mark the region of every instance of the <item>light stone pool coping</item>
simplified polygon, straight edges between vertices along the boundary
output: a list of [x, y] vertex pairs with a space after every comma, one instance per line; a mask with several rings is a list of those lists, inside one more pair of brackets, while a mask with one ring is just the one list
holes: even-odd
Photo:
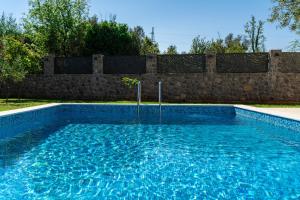
[[[300, 123], [300, 108], [261, 108], [245, 105], [220, 104], [163, 104], [163, 106], [231, 106], [233, 107], [251, 111], [267, 114], [273, 116], [289, 119], [299, 121]], [[23, 108], [5, 111], [0, 111], [0, 117], [16, 114], [26, 112], [52, 107], [60, 105], [113, 105], [137, 105], [133, 103], [79, 103], [49, 103], [51, 104], [46, 104], [42, 105]], [[154, 105], [158, 106], [158, 104], [140, 104], [143, 105], [149, 105], [153, 106]]]
[[46, 104], [42, 105], [34, 106], [22, 108], [12, 110], [4, 111], [0, 111], [0, 117], [16, 114], [26, 112], [37, 110], [41, 109], [48, 108], [56, 106], [61, 105], [61, 103], [49, 103], [51, 104]]

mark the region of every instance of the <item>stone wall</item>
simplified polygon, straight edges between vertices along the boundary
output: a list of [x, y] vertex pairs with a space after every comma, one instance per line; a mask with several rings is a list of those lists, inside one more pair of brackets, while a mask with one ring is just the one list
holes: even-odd
[[[142, 100], [148, 100], [157, 101], [158, 97], [158, 81], [163, 81], [163, 101], [170, 102], [222, 102], [227, 103], [231, 102], [284, 103], [289, 103], [300, 102], [300, 73], [296, 73], [299, 66], [293, 66], [294, 61], [290, 59], [289, 53], [284, 53], [278, 51], [271, 51], [269, 55], [269, 71], [262, 73], [218, 73], [216, 69], [216, 54], [206, 54], [206, 70], [202, 73], [177, 73], [167, 74], [157, 73], [157, 56], [153, 55], [146, 56], [146, 73], [141, 75], [127, 75], [123, 74], [117, 75], [107, 74], [103, 74], [103, 57], [95, 55], [93, 57], [94, 74], [54, 74], [52, 68], [52, 63], [53, 56], [48, 57], [45, 61], [45, 71], [44, 75], [30, 75], [23, 83], [16, 85], [10, 85], [10, 97], [17, 97], [19, 93], [22, 98], [43, 98], [66, 99], [107, 100], [136, 100], [136, 90], [125, 87], [121, 81], [122, 77], [134, 77], [140, 79], [142, 83]], [[289, 63], [288, 69], [293, 69], [294, 73], [284, 73], [280, 70], [283, 63]], [[297, 60], [300, 55], [299, 53], [291, 53], [291, 56]], [[0, 95], [5, 97], [5, 91], [3, 86], [0, 90]]]

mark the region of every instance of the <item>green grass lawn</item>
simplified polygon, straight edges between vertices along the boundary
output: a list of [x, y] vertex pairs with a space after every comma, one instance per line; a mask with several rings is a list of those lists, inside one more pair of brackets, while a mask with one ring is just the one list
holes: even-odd
[[22, 100], [15, 99], [9, 99], [6, 103], [6, 100], [4, 99], [0, 99], [0, 111], [10, 110], [15, 109], [21, 108], [35, 106], [50, 103], [54, 102], [50, 100], [39, 100], [21, 99]]
[[[71, 101], [55, 100], [51, 100], [43, 99], [45, 100], [35, 99], [9, 99], [7, 103], [5, 99], [0, 99], [0, 111], [10, 110], [15, 109], [27, 107], [36, 106], [51, 103], [125, 103], [137, 103], [134, 101], [109, 101], [111, 102], [103, 101], [89, 101], [75, 100]], [[257, 107], [274, 108], [300, 108], [300, 104], [294, 104], [290, 105], [284, 104], [279, 104], [275, 105], [269, 104], [247, 104], [249, 105]], [[141, 102], [144, 104], [148, 104], [155, 103], [155, 104], [158, 102]]]
[[[3, 111], [16, 109], [34, 106], [42, 105], [50, 103], [101, 103], [105, 104], [110, 103], [118, 103], [122, 104], [122, 103], [126, 104], [131, 103], [137, 103], [134, 101], [93, 101], [73, 100], [67, 100], [69, 101], [62, 100], [58, 100], [38, 99], [8, 99], [7, 103], [5, 99], [0, 99], [0, 111]], [[155, 102], [143, 102], [143, 104], [150, 104]]]

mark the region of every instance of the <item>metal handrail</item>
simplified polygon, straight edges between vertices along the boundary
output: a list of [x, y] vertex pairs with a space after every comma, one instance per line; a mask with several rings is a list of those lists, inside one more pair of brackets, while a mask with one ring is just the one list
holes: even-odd
[[158, 96], [159, 98], [158, 97], [159, 105], [160, 119], [161, 120], [162, 106], [162, 81], [159, 81], [158, 86], [159, 84], [158, 91]]
[[141, 97], [141, 83], [142, 82], [138, 81], [137, 90], [137, 107], [138, 117], [140, 112]]

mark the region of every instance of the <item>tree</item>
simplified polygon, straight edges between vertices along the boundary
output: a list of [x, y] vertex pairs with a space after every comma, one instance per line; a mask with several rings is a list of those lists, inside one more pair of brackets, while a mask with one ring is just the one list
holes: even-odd
[[300, 40], [295, 40], [291, 42], [290, 43], [290, 44], [288, 48], [289, 51], [294, 52], [299, 52], [300, 50]]
[[208, 47], [206, 51], [208, 52], [219, 53], [225, 53], [226, 49], [226, 46], [224, 44], [224, 40], [220, 38], [219, 38], [215, 40], [213, 39], [211, 40]]
[[192, 42], [190, 53], [193, 54], [204, 54], [209, 47], [210, 46], [210, 42], [205, 39], [207, 38], [201, 38], [200, 35], [196, 37], [195, 37]]
[[257, 22], [254, 16], [252, 16], [250, 21], [246, 23], [245, 27], [245, 31], [247, 35], [250, 42], [250, 48], [253, 53], [257, 52], [261, 52], [265, 50], [264, 44], [265, 40], [265, 36], [263, 34], [264, 29], [263, 26], [264, 26], [264, 22], [260, 20]]
[[142, 55], [151, 54], [159, 54], [160, 52], [158, 45], [158, 43], [152, 41], [149, 37], [145, 37], [142, 42], [141, 53]]
[[85, 39], [86, 43], [85, 48], [85, 53], [89, 55], [99, 53], [106, 55], [139, 55], [140, 49], [141, 44], [133, 34], [129, 30], [128, 26], [125, 24], [118, 23], [114, 21], [106, 21], [98, 22], [94, 20], [89, 23], [87, 34]]
[[137, 26], [133, 28], [134, 29], [130, 31], [134, 34], [141, 40], [144, 38], [145, 38], [145, 33], [142, 27], [141, 26]]
[[137, 47], [139, 50], [139, 54], [142, 54], [142, 47], [145, 36], [145, 34], [143, 28], [141, 26], [137, 26], [130, 30], [130, 31], [133, 38], [133, 46]]
[[86, 23], [88, 12], [87, 0], [30, 0], [29, 3], [30, 8], [27, 16], [24, 21], [26, 32], [30, 34], [31, 40], [41, 47], [48, 53], [54, 53], [58, 55], [70, 56], [71, 55], [79, 55], [83, 51], [84, 39], [86, 32]]
[[144, 31], [142, 27], [140, 26], [135, 26], [131, 31], [132, 34], [135, 42], [135, 45], [140, 49], [139, 53], [140, 55], [153, 54], [157, 54], [160, 52], [159, 49], [158, 43], [157, 43], [153, 41], [148, 37], [146, 36]]
[[[272, 0], [275, 5], [273, 6], [271, 15], [269, 19], [268, 20], [273, 23], [278, 22], [279, 23], [279, 27], [282, 28], [289, 27], [290, 30], [296, 32], [296, 34], [300, 35], [300, 4], [299, 0]], [[291, 51], [300, 51], [300, 40], [296, 39], [297, 40], [291, 41], [289, 47], [287, 48]]]
[[176, 45], [171, 45], [167, 48], [166, 52], [163, 53], [167, 54], [172, 55], [178, 54]]
[[0, 83], [5, 84], [7, 88], [7, 98], [8, 96], [8, 92], [9, 86], [8, 82], [13, 82], [17, 83], [22, 81], [28, 73], [34, 73], [38, 72], [41, 68], [40, 62], [42, 57], [42, 54], [35, 45], [26, 43], [24, 43], [23, 39], [18, 38], [13, 36], [6, 36], [2, 38], [2, 44], [0, 50]]
[[225, 39], [220, 38], [220, 35], [218, 39], [213, 39], [209, 41], [204, 38], [200, 38], [200, 36], [197, 36], [197, 37], [193, 39], [192, 46], [190, 52], [190, 53], [195, 54], [201, 54], [209, 52], [218, 53], [242, 53], [246, 52], [248, 48], [249, 42], [244, 36], [238, 35], [236, 37], [231, 33], [229, 33], [225, 38]]
[[278, 22], [281, 28], [285, 27], [289, 27], [291, 31], [296, 31], [299, 35], [300, 33], [300, 1], [298, 0], [272, 0], [275, 5], [273, 6], [271, 15], [269, 19], [270, 22]]
[[29, 36], [23, 33], [20, 27], [12, 16], [8, 16], [3, 13], [0, 19], [0, 84], [4, 84], [7, 90], [6, 95], [6, 103], [9, 95], [9, 84], [12, 82], [19, 83], [25, 78], [27, 74], [39, 72], [41, 68], [41, 59], [43, 55], [39, 48], [30, 41]]
[[228, 53], [245, 53], [248, 49], [249, 41], [244, 37], [240, 35], [237, 35], [235, 38], [234, 35], [231, 33], [229, 33], [225, 38], [225, 52]]
[[1, 18], [0, 19], [0, 38], [4, 38], [2, 37], [9, 35], [13, 35], [15, 36], [20, 34], [21, 32], [19, 25], [16, 23], [16, 19], [12, 17], [12, 15], [7, 16], [3, 11]]
[[[0, 19], [0, 51], [3, 51], [4, 47], [4, 38], [7, 36], [15, 36], [20, 35], [21, 32], [19, 27], [17, 23], [16, 24], [16, 19], [11, 16], [11, 15], [9, 16], [5, 15], [4, 11]], [[1, 55], [0, 58], [1, 59], [2, 59]]]

